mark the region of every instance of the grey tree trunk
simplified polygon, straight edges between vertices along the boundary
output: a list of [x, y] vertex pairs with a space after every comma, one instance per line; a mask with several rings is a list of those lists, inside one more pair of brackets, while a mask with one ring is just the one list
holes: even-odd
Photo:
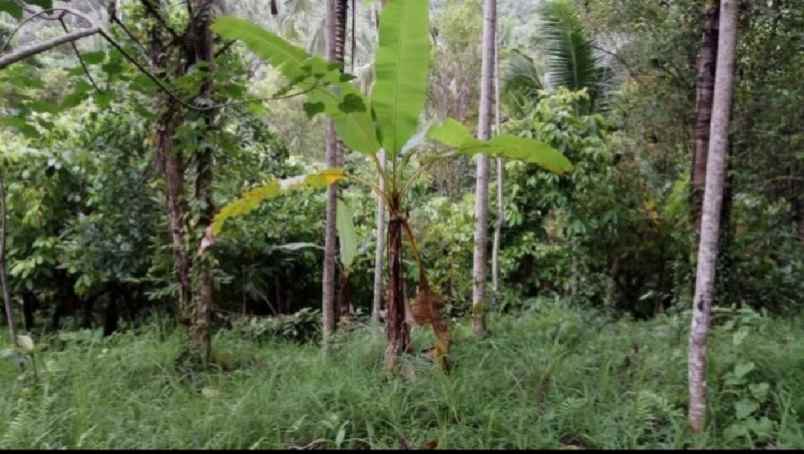
[[721, 0], [720, 24], [713, 108], [707, 164], [706, 181], [703, 206], [694, 298], [689, 347], [688, 373], [689, 379], [689, 422], [693, 432], [700, 432], [704, 429], [706, 406], [706, 389], [707, 339], [710, 322], [711, 305], [714, 296], [716, 264], [719, 246], [721, 209], [723, 201], [730, 115], [732, 102], [737, 32], [737, 0]]
[[[373, 301], [372, 308], [372, 322], [379, 323], [384, 293], [383, 278], [386, 231], [385, 220], [385, 206], [383, 198], [378, 195], [377, 200], [376, 225], [376, 248], [374, 270]], [[379, 154], [380, 167], [385, 168], [385, 154], [382, 150]], [[379, 179], [379, 189], [384, 192], [384, 181], [381, 176]]]
[[[504, 222], [503, 189], [503, 177], [504, 169], [502, 159], [498, 157], [496, 160], [496, 181], [497, 213], [493, 238], [492, 261], [492, 272], [493, 292], [492, 305], [494, 306], [498, 303], [499, 287], [499, 258], [501, 237], [501, 233]], [[500, 134], [500, 46], [500, 40], [497, 38], [495, 48], [495, 56], [494, 60], [495, 64], [494, 75], [495, 105], [495, 134]]]
[[[327, 195], [325, 238], [325, 246], [322, 289], [323, 338], [325, 347], [336, 328], [336, 316], [335, 312], [336, 296], [335, 281], [337, 240], [336, 227], [337, 199], [338, 190], [336, 184], [328, 186]], [[344, 58], [346, 23], [348, 0], [328, 0], [327, 7], [327, 57], [331, 62], [343, 64]], [[339, 143], [336, 133], [334, 124], [330, 119], [327, 123], [326, 138], [326, 162], [329, 167], [338, 166], [341, 160]]]
[[0, 173], [0, 285], [2, 285], [4, 304], [11, 345], [16, 345], [16, 332], [12, 309], [11, 295], [7, 277], [6, 248], [7, 228], [6, 199], [3, 175]]
[[[488, 223], [488, 195], [489, 161], [486, 156], [478, 155], [477, 161], [475, 203], [475, 221], [473, 271], [473, 331], [475, 335], [482, 336], [486, 335], [486, 315], [487, 311], [485, 289], [487, 271]], [[493, 85], [496, 24], [496, 0], [484, 0], [483, 14], [484, 18], [482, 52], [481, 95], [479, 113], [478, 136], [481, 140], [488, 139], [490, 135], [493, 103]]]
[[[385, 295], [384, 288], [384, 281], [385, 255], [387, 228], [385, 215], [386, 207], [383, 198], [378, 196], [377, 204], [376, 223], [376, 235], [377, 241], [375, 255], [372, 312], [371, 318], [373, 323], [379, 324], [382, 308], [382, 304]], [[382, 7], [386, 4], [387, 0], [382, 0], [382, 2], [375, 4], [373, 8], [375, 21], [374, 25], [379, 32], [379, 15]], [[385, 169], [386, 163], [385, 152], [381, 150], [378, 156], [380, 167]], [[384, 180], [381, 175], [378, 182], [379, 190], [384, 191], [385, 189]], [[366, 84], [364, 95], [368, 96], [371, 88]], [[372, 83], [374, 78], [372, 74]]]
[[718, 24], [719, 6], [716, 1], [706, 6], [702, 46], [698, 54], [696, 84], [696, 114], [694, 152], [692, 161], [691, 184], [691, 215], [696, 234], [700, 236], [701, 215], [706, 176], [706, 167], [710, 133], [710, 128], [713, 98], [718, 39]]

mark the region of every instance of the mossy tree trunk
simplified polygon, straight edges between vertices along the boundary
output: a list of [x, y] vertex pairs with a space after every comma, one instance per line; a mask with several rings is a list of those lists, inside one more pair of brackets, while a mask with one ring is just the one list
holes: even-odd
[[[209, 329], [210, 319], [214, 298], [213, 258], [208, 252], [198, 257], [196, 274], [191, 329], [191, 350], [200, 356], [203, 363], [208, 362], [211, 352], [211, 345]], [[210, 28], [213, 16], [213, 0], [193, 0], [193, 9], [196, 17], [189, 25], [188, 68], [194, 64], [205, 63], [207, 67], [206, 78], [202, 83], [200, 89], [200, 97], [211, 99], [213, 91], [212, 75], [214, 70], [213, 40]], [[208, 137], [213, 127], [215, 110], [207, 110], [202, 113], [205, 122], [204, 139], [197, 153], [196, 162], [195, 198], [200, 203], [201, 209], [198, 225], [194, 231], [203, 234], [211, 224], [215, 214], [215, 207], [212, 195], [213, 169], [214, 164], [213, 147], [209, 144]]]

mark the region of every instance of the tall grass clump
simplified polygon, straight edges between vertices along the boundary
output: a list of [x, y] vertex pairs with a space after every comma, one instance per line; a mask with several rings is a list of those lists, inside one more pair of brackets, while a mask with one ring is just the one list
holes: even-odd
[[[0, 396], [0, 448], [421, 448], [564, 448], [804, 447], [804, 325], [801, 320], [778, 319], [747, 311], [723, 310], [716, 316], [709, 381], [712, 406], [707, 431], [694, 439], [686, 427], [686, 363], [688, 314], [663, 315], [647, 322], [619, 319], [545, 299], [519, 315], [497, 315], [491, 322], [492, 336], [477, 340], [467, 324], [454, 322], [450, 373], [443, 373], [421, 354], [405, 357], [398, 376], [385, 375], [381, 362], [385, 341], [382, 331], [363, 325], [336, 337], [326, 356], [317, 345], [273, 339], [248, 339], [236, 331], [222, 330], [215, 335], [214, 367], [202, 372], [176, 366], [184, 334], [156, 324], [104, 338], [94, 331], [68, 332], [37, 340], [39, 373], [35, 379], [28, 369], [20, 373], [10, 361], [0, 363], [3, 392]], [[420, 352], [434, 343], [430, 331], [416, 328], [413, 342]]]

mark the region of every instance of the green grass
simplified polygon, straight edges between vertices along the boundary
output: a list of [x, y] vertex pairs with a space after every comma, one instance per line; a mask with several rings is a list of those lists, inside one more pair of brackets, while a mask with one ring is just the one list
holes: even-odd
[[[717, 326], [710, 344], [710, 411], [706, 433], [693, 438], [686, 426], [686, 387], [687, 315], [663, 316], [649, 322], [619, 321], [559, 304], [545, 304], [538, 310], [514, 316], [494, 316], [491, 337], [481, 340], [471, 337], [467, 324], [453, 325], [452, 373], [445, 375], [422, 358], [406, 358], [402, 377], [389, 377], [382, 372], [383, 335], [363, 327], [339, 338], [334, 351], [325, 358], [316, 346], [277, 342], [258, 344], [238, 338], [233, 332], [221, 331], [213, 338], [220, 363], [229, 363], [227, 369], [201, 373], [177, 370], [175, 360], [183, 344], [182, 332], [170, 332], [156, 325], [104, 339], [91, 334], [69, 334], [67, 341], [41, 340], [46, 349], [36, 355], [40, 375], [35, 381], [29, 369], [22, 377], [10, 361], [0, 362], [0, 448], [238, 448], [345, 447], [399, 448], [401, 441], [414, 448], [436, 440], [439, 448], [556, 448], [574, 446], [587, 448], [804, 447], [804, 323], [800, 320], [723, 316], [735, 320], [734, 326]], [[735, 403], [754, 398], [758, 405], [749, 418], [771, 420], [769, 432], [741, 428], [753, 425], [736, 416]], [[416, 346], [425, 348], [433, 338], [425, 329], [414, 330]], [[755, 368], [728, 384], [736, 366], [752, 362]], [[767, 396], [754, 396], [763, 382], [768, 384]]]

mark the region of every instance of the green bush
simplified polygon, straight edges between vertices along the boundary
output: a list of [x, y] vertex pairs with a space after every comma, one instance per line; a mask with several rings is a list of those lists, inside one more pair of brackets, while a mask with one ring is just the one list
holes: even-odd
[[261, 342], [272, 340], [282, 339], [303, 342], [318, 340], [321, 333], [320, 325], [321, 315], [320, 311], [304, 308], [294, 313], [269, 317], [242, 317], [235, 320], [232, 324], [233, 330], [248, 339]]

